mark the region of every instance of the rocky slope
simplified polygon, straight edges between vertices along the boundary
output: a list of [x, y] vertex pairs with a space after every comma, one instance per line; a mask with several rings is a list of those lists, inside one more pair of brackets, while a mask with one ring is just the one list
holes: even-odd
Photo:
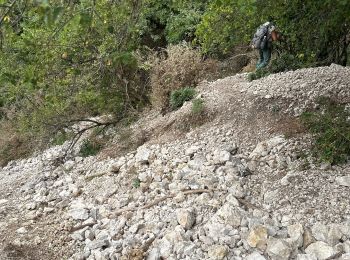
[[[272, 259], [350, 259], [350, 164], [335, 166], [315, 163], [309, 154], [311, 137], [303, 131], [295, 117], [308, 107], [313, 107], [318, 96], [329, 96], [350, 103], [350, 68], [333, 65], [329, 67], [306, 69], [273, 75], [257, 81], [247, 82], [245, 73], [213, 82], [203, 82], [197, 89], [205, 103], [207, 116], [200, 118], [201, 127], [190, 117], [191, 103], [186, 104], [179, 110], [163, 116], [153, 112], [146, 115], [130, 129], [130, 138], [136, 138], [142, 133], [147, 136], [148, 141], [134, 150], [117, 157], [100, 156], [83, 158], [75, 156], [64, 162], [58, 162], [69, 143], [51, 148], [32, 158], [11, 162], [0, 171], [0, 259], [217, 259], [245, 259], [249, 260]], [[111, 149], [123, 141], [117, 135]]]

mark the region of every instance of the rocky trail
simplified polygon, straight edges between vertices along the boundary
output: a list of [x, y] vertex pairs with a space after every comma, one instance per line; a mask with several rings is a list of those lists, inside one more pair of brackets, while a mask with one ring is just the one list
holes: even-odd
[[206, 115], [199, 122], [191, 120], [191, 102], [187, 103], [180, 109], [163, 116], [153, 111], [146, 114], [130, 128], [129, 139], [145, 137], [142, 145], [125, 153], [111, 157], [107, 151], [117, 150], [123, 140], [118, 133], [104, 154], [84, 158], [77, 156], [78, 144], [74, 156], [65, 162], [59, 162], [69, 143], [53, 147], [30, 158], [11, 162], [0, 170], [0, 259], [72, 259], [76, 260], [141, 259], [192, 259], [275, 260], [294, 259], [303, 260], [350, 259], [350, 163], [339, 166], [315, 163], [310, 153], [311, 137], [300, 124], [297, 118], [305, 109], [315, 106], [315, 101], [322, 96], [329, 96], [350, 105], [350, 67], [333, 66], [305, 69], [272, 75], [249, 83], [245, 73], [212, 82], [202, 82], [197, 88], [200, 97], [204, 100]]

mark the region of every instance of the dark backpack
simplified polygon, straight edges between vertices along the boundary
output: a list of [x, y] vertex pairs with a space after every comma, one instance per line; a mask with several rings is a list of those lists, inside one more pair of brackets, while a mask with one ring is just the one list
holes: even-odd
[[252, 40], [251, 42], [251, 46], [256, 49], [263, 49], [265, 46], [267, 42], [267, 38], [268, 30], [269, 25], [264, 24], [260, 26], [259, 27], [254, 35]]

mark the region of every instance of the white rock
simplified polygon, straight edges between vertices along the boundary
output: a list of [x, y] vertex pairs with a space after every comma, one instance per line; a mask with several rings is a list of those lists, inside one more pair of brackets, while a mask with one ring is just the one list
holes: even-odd
[[147, 163], [149, 160], [151, 153], [151, 151], [147, 148], [142, 146], [137, 149], [137, 152], [135, 156], [136, 162], [143, 163]]
[[343, 186], [350, 187], [350, 175], [346, 175], [348, 176], [337, 177], [335, 180], [337, 184]]
[[108, 245], [109, 244], [107, 240], [94, 240], [92, 241], [88, 239], [86, 241], [86, 246], [91, 250], [99, 249], [100, 248], [107, 247]]
[[262, 250], [265, 250], [267, 242], [268, 235], [266, 227], [259, 225], [252, 228], [247, 238], [247, 242], [249, 245], [250, 246], [254, 248], [256, 247]]
[[267, 243], [267, 247], [266, 251], [269, 256], [273, 259], [289, 259], [289, 257], [292, 251], [292, 249], [288, 243], [283, 240], [274, 238], [269, 238], [268, 242]]
[[311, 229], [313, 237], [317, 240], [325, 242], [327, 242], [328, 238], [328, 236], [329, 228], [325, 225], [319, 222], [318, 222], [314, 224]]
[[195, 212], [194, 210], [190, 208], [191, 209], [183, 209], [177, 210], [177, 220], [180, 225], [184, 228], [188, 230], [189, 229], [194, 225], [196, 218]]
[[257, 252], [254, 252], [250, 254], [245, 258], [243, 259], [247, 260], [266, 260], [266, 258], [264, 256]]
[[7, 203], [9, 201], [6, 199], [0, 199], [0, 206], [3, 204]]
[[87, 209], [83, 208], [73, 208], [68, 211], [68, 215], [74, 219], [75, 220], [85, 220], [89, 218], [89, 213]]
[[303, 244], [303, 237], [304, 231], [303, 227], [300, 223], [296, 223], [298, 224], [291, 225], [287, 227], [289, 237], [291, 237], [287, 240], [288, 242], [288, 243], [294, 247], [298, 248], [302, 246]]
[[215, 246], [211, 246], [208, 251], [209, 258], [215, 260], [219, 260], [223, 259], [227, 256], [228, 252], [228, 248], [226, 246], [218, 245], [213, 245]]
[[350, 260], [350, 253], [345, 253], [347, 254], [343, 254], [338, 260]]
[[241, 209], [237, 207], [235, 207], [227, 203], [226, 203], [217, 211], [216, 215], [221, 223], [230, 225], [234, 227], [239, 227], [242, 219], [243, 213]]
[[22, 227], [18, 229], [15, 231], [19, 234], [24, 234], [28, 232], [28, 230], [24, 227]]
[[309, 254], [314, 254], [317, 258], [319, 260], [325, 260], [330, 257], [336, 254], [336, 251], [330, 246], [324, 242], [322, 241], [318, 241], [308, 246], [305, 250], [306, 253]]
[[296, 259], [299, 260], [318, 260], [316, 256], [314, 255], [302, 254], [298, 254]]

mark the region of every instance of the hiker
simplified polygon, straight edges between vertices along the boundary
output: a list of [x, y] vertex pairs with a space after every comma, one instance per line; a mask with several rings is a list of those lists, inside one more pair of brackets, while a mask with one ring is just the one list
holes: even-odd
[[258, 28], [253, 38], [252, 43], [252, 47], [259, 50], [259, 60], [256, 66], [257, 69], [267, 66], [270, 60], [272, 51], [272, 41], [276, 41], [278, 39], [278, 35], [275, 28], [274, 24], [270, 22], [266, 22]]

